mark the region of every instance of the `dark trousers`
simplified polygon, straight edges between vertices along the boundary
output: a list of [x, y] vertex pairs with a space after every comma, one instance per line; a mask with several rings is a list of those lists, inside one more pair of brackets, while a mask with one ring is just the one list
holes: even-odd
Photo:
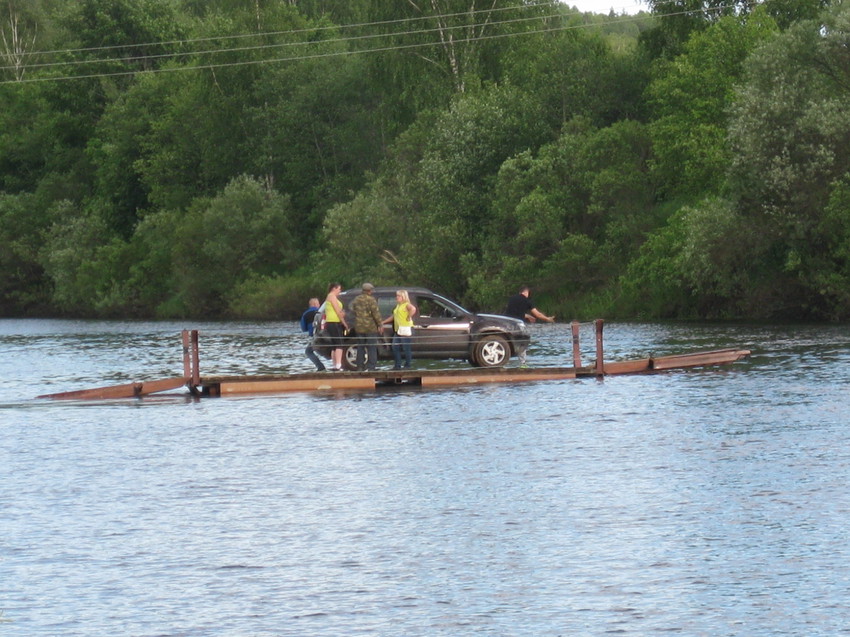
[[[376, 370], [377, 356], [378, 333], [372, 333], [370, 334], [357, 334], [357, 338], [358, 344], [356, 356], [356, 368], [361, 371], [365, 369], [372, 370]], [[364, 360], [368, 356], [368, 363]]]
[[312, 345], [308, 345], [305, 350], [305, 354], [308, 358], [316, 367], [317, 371], [323, 371], [326, 369], [325, 366], [314, 351]]

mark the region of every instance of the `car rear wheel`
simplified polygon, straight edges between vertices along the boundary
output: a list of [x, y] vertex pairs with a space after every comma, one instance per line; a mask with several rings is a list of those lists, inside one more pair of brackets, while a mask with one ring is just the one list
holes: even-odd
[[483, 337], [476, 343], [473, 354], [473, 359], [478, 366], [485, 367], [495, 367], [504, 366], [510, 358], [510, 350], [507, 340], [501, 336], [495, 335], [488, 335]]

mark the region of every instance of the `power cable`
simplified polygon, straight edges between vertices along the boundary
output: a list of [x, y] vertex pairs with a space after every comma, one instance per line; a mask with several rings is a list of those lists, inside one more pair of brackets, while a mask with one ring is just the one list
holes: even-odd
[[[116, 77], [143, 74], [204, 70], [262, 64], [303, 61], [331, 57], [340, 57], [370, 53], [410, 50], [445, 45], [442, 41], [430, 42], [361, 49], [353, 51], [340, 51], [253, 60], [247, 60], [145, 70], [133, 70], [60, 76], [0, 80], [0, 84], [25, 83]], [[310, 42], [286, 43], [204, 51], [94, 60], [50, 63], [26, 66], [25, 69], [76, 64], [139, 61], [164, 57], [242, 52], [250, 50], [319, 44], [327, 45], [383, 37], [402, 37], [410, 35], [419, 35], [453, 29], [466, 29], [483, 26], [506, 24], [553, 18], [574, 18], [575, 14], [558, 14], [454, 26], [413, 31], [405, 31]], [[457, 44], [587, 28], [598, 28], [606, 25], [641, 20], [641, 15], [630, 18], [620, 16], [613, 20], [586, 24], [578, 24], [529, 30], [513, 33], [483, 35], [451, 40]], [[695, 10], [684, 10], [655, 17], [669, 17], [689, 14], [718, 12], [732, 7], [732, 4]], [[170, 43], [147, 43], [139, 45], [118, 45], [88, 49], [71, 49], [57, 52], [108, 50], [119, 48], [161, 45]], [[276, 34], [299, 33], [303, 31], [315, 32], [315, 28], [264, 34], [244, 34], [236, 36], [221, 36], [227, 38], [259, 37]], [[387, 24], [410, 21], [410, 19], [329, 27], [334, 29]], [[439, 16], [426, 16], [415, 20], [468, 15], [469, 12], [461, 14], [443, 14]], [[169, 44], [209, 41], [220, 38], [201, 38], [196, 40], [174, 41]], [[551, 2], [528, 7], [552, 6]], [[15, 66], [4, 66], [0, 70], [13, 70]]]
[[[302, 42], [289, 42], [223, 49], [208, 49], [204, 50], [96, 59], [84, 60], [69, 60], [58, 62], [39, 63], [26, 65], [25, 69], [48, 68], [62, 66], [92, 64], [102, 64], [116, 62], [130, 63], [165, 58], [171, 58], [232, 53], [298, 46], [303, 47], [322, 45], [339, 44], [381, 38], [402, 37], [465, 29], [473, 29], [488, 26], [497, 26], [562, 17], [562, 14], [548, 14], [550, 15], [528, 17], [489, 22], [456, 25], [409, 31], [371, 34], [324, 40], [318, 40]], [[0, 70], [17, 68], [10, 66], [0, 66]]]
[[181, 45], [195, 43], [259, 37], [269, 37], [285, 35], [312, 34], [318, 32], [375, 27], [437, 19], [444, 19], [472, 15], [485, 12], [489, 14], [502, 11], [546, 7], [552, 7], [559, 4], [556, 0], [527, 5], [475, 10], [464, 12], [431, 15], [372, 22], [337, 25], [319, 26], [307, 28], [280, 31], [239, 34], [154, 42], [127, 44], [109, 45], [98, 47], [22, 52], [21, 56], [57, 54], [69, 54], [110, 50], [125, 48], [140, 48], [170, 45]]

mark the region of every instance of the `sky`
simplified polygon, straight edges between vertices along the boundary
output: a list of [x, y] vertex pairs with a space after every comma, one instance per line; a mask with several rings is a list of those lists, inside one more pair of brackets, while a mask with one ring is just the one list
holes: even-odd
[[599, 13], [607, 15], [613, 7], [615, 14], [635, 14], [642, 10], [648, 11], [649, 9], [645, 2], [641, 0], [562, 0], [564, 4], [578, 8], [581, 11]]

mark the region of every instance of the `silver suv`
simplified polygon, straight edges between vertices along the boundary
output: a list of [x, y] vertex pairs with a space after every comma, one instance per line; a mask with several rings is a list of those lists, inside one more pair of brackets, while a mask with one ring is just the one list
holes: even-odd
[[[411, 303], [418, 308], [414, 320], [412, 347], [414, 359], [463, 359], [475, 366], [492, 367], [504, 366], [510, 358], [529, 345], [530, 337], [527, 327], [523, 321], [504, 316], [472, 313], [454, 302], [425, 288], [407, 288]], [[349, 311], [352, 301], [361, 293], [361, 289], [350, 289], [340, 294], [339, 298], [346, 310], [352, 330], [346, 334], [346, 345], [343, 362], [346, 369], [355, 370], [357, 336], [353, 329], [353, 317]], [[383, 318], [389, 318], [396, 304], [397, 287], [376, 287], [373, 293]], [[327, 333], [321, 327], [322, 315], [316, 314], [313, 347], [315, 351], [326, 358], [330, 357], [330, 343]], [[378, 355], [380, 359], [392, 359], [391, 345], [392, 331], [389, 325], [379, 340]]]

